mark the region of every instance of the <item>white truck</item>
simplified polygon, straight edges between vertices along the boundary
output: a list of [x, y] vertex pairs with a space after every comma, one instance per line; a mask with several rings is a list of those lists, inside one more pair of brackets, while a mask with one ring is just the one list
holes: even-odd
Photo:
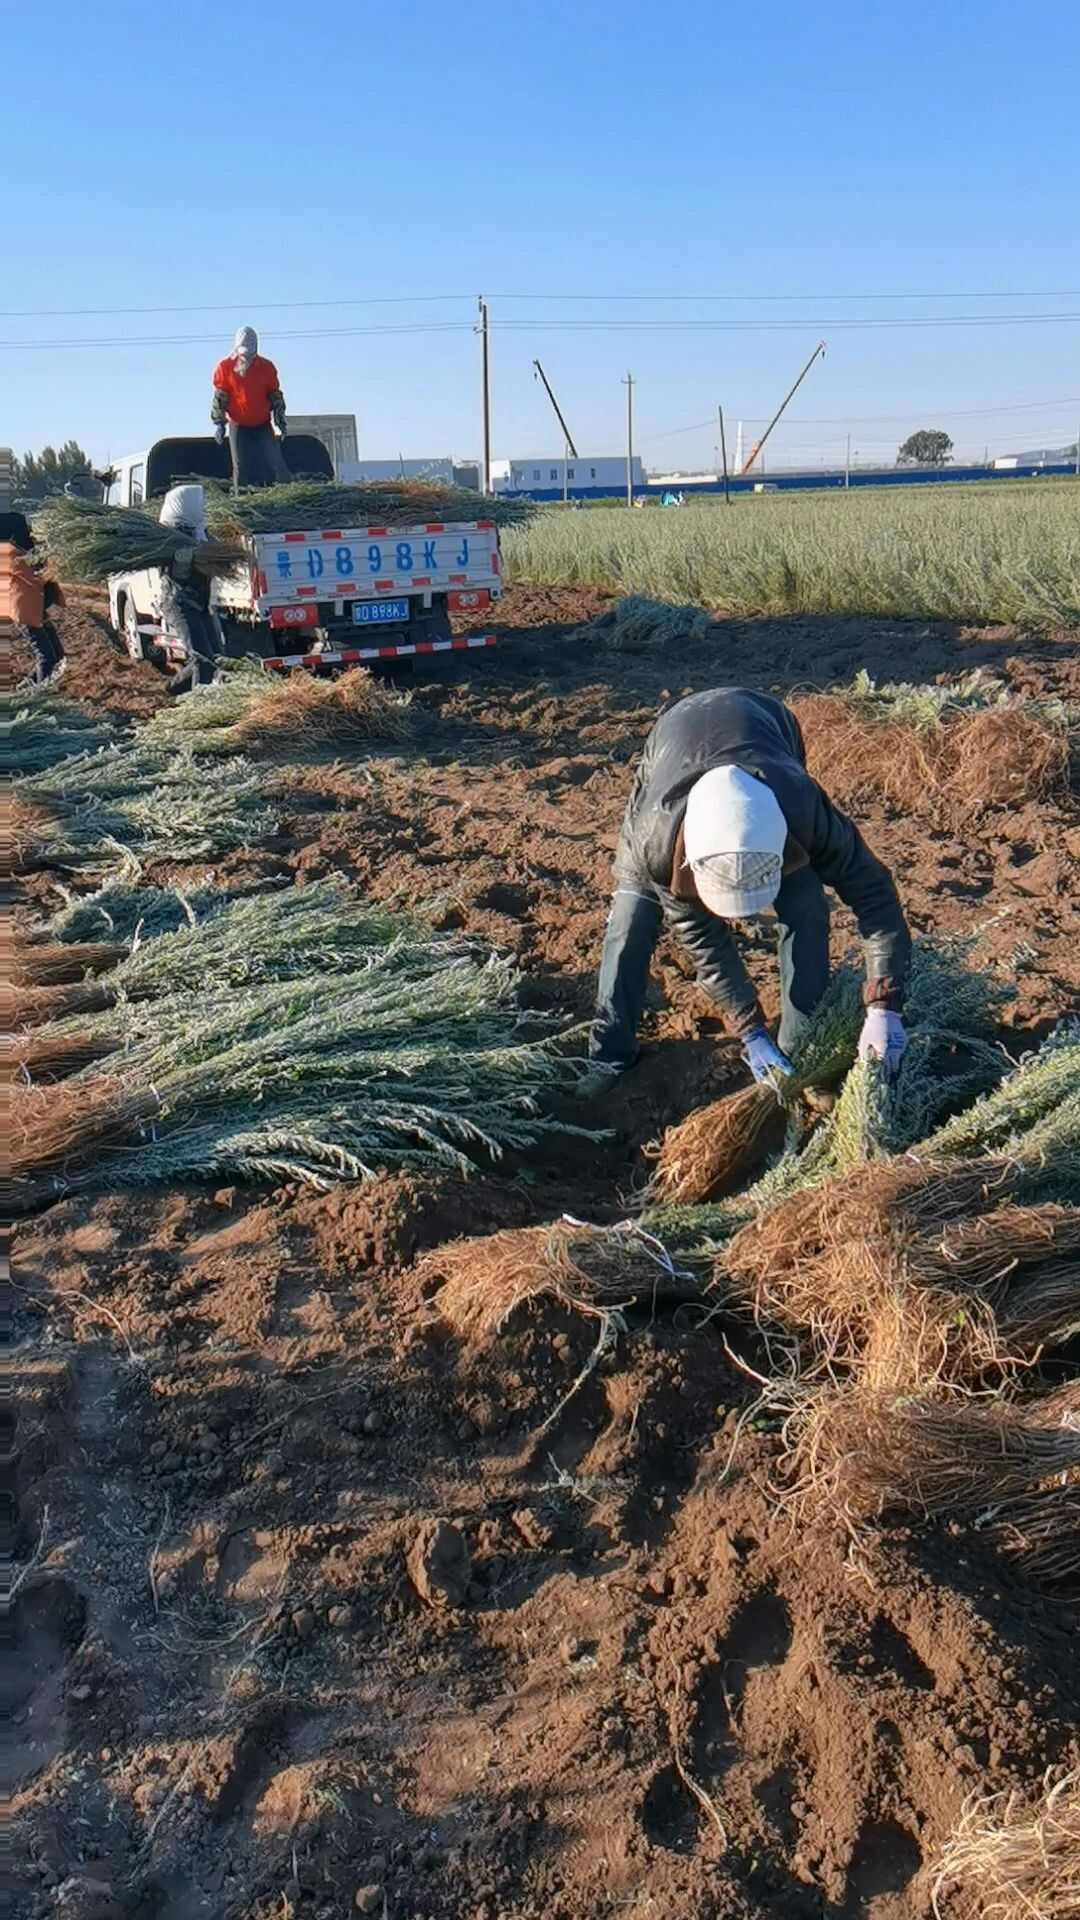
[[[450, 614], [479, 612], [494, 604], [503, 590], [499, 538], [495, 523], [483, 519], [469, 522], [374, 525], [252, 533], [245, 539], [246, 561], [235, 573], [213, 580], [210, 602], [225, 656], [256, 656], [271, 671], [327, 669], [495, 645], [492, 634], [451, 635]], [[115, 634], [132, 657], [179, 665], [186, 654], [186, 642], [170, 629], [162, 573], [155, 569], [111, 575], [109, 581], [110, 620]], [[138, 460], [140, 498], [197, 475], [219, 478], [212, 454], [201, 459], [204, 446], [218, 452], [215, 442], [159, 442]], [[296, 471], [317, 472], [311, 449], [284, 442]], [[121, 489], [133, 462], [118, 462]]]

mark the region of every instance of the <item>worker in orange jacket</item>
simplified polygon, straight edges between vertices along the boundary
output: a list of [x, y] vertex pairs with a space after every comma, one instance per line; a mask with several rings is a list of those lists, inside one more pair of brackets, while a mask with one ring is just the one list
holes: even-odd
[[275, 365], [258, 352], [258, 337], [253, 327], [238, 329], [231, 354], [219, 362], [214, 371], [211, 417], [219, 445], [229, 436], [234, 488], [268, 486], [291, 479], [280, 447], [287, 434], [285, 402]]
[[62, 592], [55, 582], [45, 580], [32, 562], [34, 542], [27, 520], [21, 512], [2, 512], [0, 516], [0, 622], [7, 621], [23, 630], [29, 639], [35, 655], [34, 683], [41, 686], [61, 670], [64, 662], [64, 649], [54, 626], [47, 616], [50, 608], [64, 605]]

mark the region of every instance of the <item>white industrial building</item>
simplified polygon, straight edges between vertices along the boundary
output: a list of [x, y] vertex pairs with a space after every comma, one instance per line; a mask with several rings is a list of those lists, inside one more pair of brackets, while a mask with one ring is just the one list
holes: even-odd
[[348, 414], [301, 415], [289, 412], [290, 431], [314, 435], [322, 441], [330, 454], [337, 479], [344, 479], [343, 468], [358, 457], [358, 436], [356, 416]]
[[366, 459], [349, 461], [340, 469], [338, 477], [344, 482], [354, 484], [387, 480], [422, 480], [452, 485], [454, 476], [454, 466], [451, 459], [438, 457], [408, 458], [397, 457], [390, 459]]
[[[521, 492], [560, 493], [565, 485], [572, 493], [584, 491], [617, 494], [625, 492], [627, 477], [626, 455], [564, 457], [560, 454], [494, 460], [491, 465], [491, 489], [495, 494]], [[636, 487], [644, 485], [645, 477], [641, 459], [635, 455], [632, 462], [632, 484]]]

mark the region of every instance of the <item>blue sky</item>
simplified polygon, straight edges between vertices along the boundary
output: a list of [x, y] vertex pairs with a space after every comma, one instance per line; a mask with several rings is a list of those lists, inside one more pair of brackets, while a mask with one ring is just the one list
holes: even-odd
[[[10, 240], [0, 323], [0, 440], [22, 450], [74, 434], [98, 459], [132, 450], [165, 433], [202, 430], [213, 366], [241, 322], [257, 324], [294, 412], [356, 411], [367, 455], [476, 454], [479, 448], [478, 351], [471, 329], [477, 292], [491, 302], [495, 455], [555, 450], [557, 435], [529, 363], [543, 359], [582, 453], [621, 449], [626, 369], [634, 371], [640, 447], [651, 464], [711, 462], [715, 403], [752, 423], [772, 410], [820, 336], [830, 345], [775, 442], [775, 457], [812, 460], [842, 449], [849, 421], [856, 453], [888, 455], [911, 426], [945, 424], [962, 453], [1072, 438], [1080, 412], [1080, 323], [1018, 323], [1016, 314], [1080, 314], [1078, 246], [1080, 11], [1073, 0], [915, 0], [910, 4], [767, 5], [526, 0], [319, 9], [271, 0], [149, 8], [142, 0], [56, 0], [6, 43], [25, 84], [7, 91], [4, 145], [20, 187], [18, 245]], [[1000, 326], [864, 327], [845, 322], [1007, 316]]]

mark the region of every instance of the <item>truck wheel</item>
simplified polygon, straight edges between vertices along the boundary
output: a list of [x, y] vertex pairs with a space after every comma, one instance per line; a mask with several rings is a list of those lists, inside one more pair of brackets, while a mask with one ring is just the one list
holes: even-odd
[[143, 658], [143, 637], [139, 630], [138, 614], [133, 600], [129, 595], [124, 598], [120, 612], [122, 638], [127, 652], [132, 660], [140, 662]]

